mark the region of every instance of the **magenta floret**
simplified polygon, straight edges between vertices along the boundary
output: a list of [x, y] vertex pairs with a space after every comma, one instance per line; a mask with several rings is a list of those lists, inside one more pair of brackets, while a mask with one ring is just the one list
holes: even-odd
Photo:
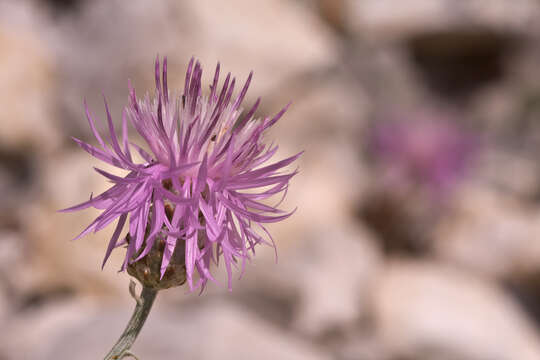
[[[106, 100], [105, 105], [110, 138], [104, 139], [98, 132], [87, 105], [85, 104], [87, 118], [98, 145], [94, 146], [75, 138], [77, 144], [96, 158], [128, 172], [124, 177], [113, 175], [99, 168], [94, 169], [114, 184], [110, 189], [87, 201], [62, 211], [74, 211], [92, 207], [103, 211], [76, 239], [92, 232], [97, 232], [118, 219], [103, 261], [103, 266], [114, 248], [126, 245], [127, 249], [122, 269], [146, 256], [155, 244], [158, 237], [166, 239], [160, 271], [163, 275], [179, 242], [185, 242], [185, 260], [187, 280], [191, 290], [205, 285], [208, 280], [214, 280], [210, 270], [211, 263], [222, 257], [228, 274], [228, 287], [231, 288], [232, 267], [240, 264], [242, 272], [256, 245], [262, 243], [275, 245], [264, 224], [283, 220], [294, 212], [285, 212], [262, 201], [276, 195], [285, 194], [290, 180], [298, 171], [282, 172], [299, 157], [301, 153], [263, 167], [275, 154], [279, 146], [263, 144], [262, 134], [282, 117], [288, 105], [273, 117], [258, 119], [252, 118], [261, 100], [259, 98], [243, 117], [241, 106], [252, 78], [250, 74], [239, 94], [234, 98], [235, 79], [228, 74], [219, 92], [218, 87], [220, 67], [218, 63], [208, 97], [203, 95], [201, 89], [202, 69], [198, 61], [191, 60], [187, 69], [184, 91], [181, 96], [172, 96], [167, 87], [167, 61], [165, 57], [161, 70], [158, 58], [155, 65], [156, 94], [153, 98], [148, 95], [138, 100], [130, 83], [129, 104], [123, 111], [121, 137], [117, 135]], [[146, 142], [149, 152], [128, 140], [128, 121]], [[144, 162], [136, 162], [132, 156], [132, 149], [139, 154]], [[126, 223], [131, 241], [127, 241], [123, 233]], [[198, 282], [193, 282], [195, 270], [199, 276]], [[167, 207], [172, 210], [168, 215]]]

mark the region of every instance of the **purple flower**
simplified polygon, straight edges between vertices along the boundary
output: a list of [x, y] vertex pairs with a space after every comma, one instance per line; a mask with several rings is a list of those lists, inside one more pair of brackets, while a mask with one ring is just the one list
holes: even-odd
[[411, 118], [404, 116], [397, 120], [386, 121], [378, 124], [374, 129], [371, 139], [372, 150], [378, 161], [387, 171], [393, 184], [400, 183], [412, 183], [425, 186], [434, 193], [440, 193], [450, 189], [457, 184], [464, 175], [476, 148], [473, 136], [459, 127], [454, 119], [443, 114], [430, 112], [412, 114]]
[[[122, 269], [144, 258], [156, 246], [156, 239], [165, 239], [160, 271], [162, 277], [167, 269], [176, 246], [182, 242], [185, 247], [185, 265], [188, 284], [192, 290], [214, 279], [209, 268], [222, 257], [228, 274], [228, 286], [231, 290], [232, 267], [240, 264], [242, 274], [246, 263], [255, 252], [255, 245], [262, 243], [274, 245], [273, 239], [265, 227], [266, 223], [278, 222], [288, 217], [294, 212], [284, 212], [278, 208], [285, 195], [290, 180], [298, 171], [283, 172], [284, 168], [295, 161], [301, 153], [264, 166], [277, 152], [279, 146], [263, 144], [263, 134], [282, 117], [289, 105], [274, 116], [255, 120], [253, 116], [260, 102], [260, 97], [244, 116], [241, 106], [252, 78], [250, 74], [239, 94], [233, 97], [235, 81], [228, 73], [220, 91], [218, 87], [220, 67], [218, 63], [209, 95], [203, 95], [201, 87], [202, 69], [198, 61], [191, 60], [187, 70], [183, 94], [179, 97], [169, 92], [167, 85], [167, 59], [163, 60], [162, 75], [158, 58], [155, 65], [156, 92], [154, 97], [147, 96], [138, 100], [130, 83], [129, 104], [123, 111], [121, 137], [117, 134], [105, 99], [109, 137], [101, 137], [85, 102], [87, 119], [99, 145], [94, 146], [74, 138], [78, 145], [96, 158], [128, 172], [123, 178], [96, 168], [97, 172], [112, 182], [113, 186], [101, 194], [87, 201], [62, 211], [74, 211], [92, 207], [103, 211], [77, 238], [101, 230], [118, 218], [117, 224], [105, 254], [103, 266], [114, 248], [125, 245], [127, 249]], [[147, 143], [149, 152], [128, 140], [128, 121]], [[281, 193], [282, 199], [274, 206], [263, 201]], [[140, 163], [134, 160], [132, 150], [136, 151], [144, 161]], [[125, 226], [130, 236], [120, 237]], [[199, 276], [198, 283], [193, 281], [195, 270]]]

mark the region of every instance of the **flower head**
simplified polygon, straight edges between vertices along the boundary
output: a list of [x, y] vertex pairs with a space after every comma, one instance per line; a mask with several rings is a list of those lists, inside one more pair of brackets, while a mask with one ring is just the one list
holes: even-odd
[[[101, 194], [64, 211], [74, 211], [92, 207], [103, 211], [76, 239], [89, 233], [99, 231], [117, 219], [117, 224], [105, 254], [103, 266], [114, 248], [126, 245], [126, 252], [122, 270], [140, 261], [158, 248], [160, 252], [159, 277], [163, 277], [174, 257], [181, 253], [186, 278], [191, 290], [214, 279], [210, 271], [211, 262], [217, 263], [222, 258], [228, 274], [228, 285], [231, 289], [232, 267], [240, 265], [242, 271], [258, 243], [274, 244], [265, 223], [277, 222], [289, 217], [293, 212], [284, 212], [275, 205], [269, 205], [263, 201], [279, 194], [284, 198], [290, 180], [298, 171], [283, 172], [284, 168], [295, 161], [302, 153], [265, 165], [276, 153], [278, 146], [263, 144], [263, 134], [281, 118], [288, 106], [274, 116], [261, 119], [252, 118], [261, 100], [259, 99], [244, 115], [241, 106], [252, 77], [251, 72], [239, 94], [233, 96], [235, 81], [228, 73], [220, 91], [218, 87], [220, 68], [218, 63], [209, 94], [203, 95], [201, 85], [202, 69], [199, 62], [190, 61], [186, 74], [184, 90], [180, 97], [170, 93], [167, 86], [167, 61], [165, 57], [162, 68], [157, 58], [155, 65], [156, 92], [154, 97], [147, 96], [138, 100], [130, 83], [129, 102], [123, 112], [121, 138], [117, 133], [105, 100], [109, 137], [105, 138], [100, 135], [88, 108], [85, 104], [87, 118], [98, 145], [94, 146], [74, 138], [77, 144], [96, 158], [128, 172], [123, 178], [97, 168], [97, 172], [112, 182], [113, 186]], [[128, 140], [128, 121], [146, 142], [147, 150]], [[136, 151], [143, 160], [137, 163], [131, 151]], [[128, 232], [127, 236], [121, 236], [125, 226]], [[195, 271], [199, 276], [198, 282], [194, 283]]]
[[407, 118], [382, 122], [375, 127], [371, 137], [372, 150], [378, 161], [387, 172], [389, 181], [392, 185], [401, 184], [416, 184], [425, 187], [435, 194], [443, 193], [455, 186], [464, 175], [475, 150], [475, 142], [472, 135], [459, 127], [453, 119], [439, 113], [426, 112], [413, 115], [412, 119]]

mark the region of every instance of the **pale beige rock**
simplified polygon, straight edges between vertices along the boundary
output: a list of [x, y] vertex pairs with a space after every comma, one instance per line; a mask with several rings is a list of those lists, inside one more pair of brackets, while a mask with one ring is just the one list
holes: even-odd
[[297, 213], [285, 221], [271, 225], [277, 239], [282, 239], [302, 237], [307, 229], [311, 229], [316, 224], [327, 224], [332, 227], [338, 227], [349, 222], [358, 200], [368, 188], [370, 176], [364, 164], [357, 160], [356, 146], [345, 139], [338, 143], [327, 140], [305, 147], [282, 147], [281, 154], [294, 154], [294, 151], [306, 150], [298, 162], [299, 173], [292, 179], [289, 192], [283, 206], [286, 210], [298, 207]]
[[[12, 299], [13, 295], [8, 294], [9, 288], [6, 279], [2, 279], [6, 276], [0, 272], [0, 321], [5, 322], [7, 317], [10, 315], [13, 309], [13, 301]], [[0, 241], [1, 243], [1, 238]]]
[[[466, 188], [463, 195], [458, 197], [458, 203], [466, 197], [469, 192], [473, 193], [479, 190], [487, 196], [498, 197], [502, 202], [507, 201], [514, 201], [516, 206], [520, 206], [519, 202], [522, 200], [534, 199], [537, 194], [540, 181], [540, 167], [536, 158], [532, 156], [528, 156], [524, 153], [517, 153], [501, 147], [483, 149], [474, 162], [475, 170], [475, 177], [478, 178], [478, 183], [472, 184], [468, 191]], [[528, 207], [522, 202], [522, 210], [535, 212], [533, 208]], [[501, 171], [501, 164], [504, 164], [504, 171]], [[484, 182], [489, 185], [482, 185]]]
[[[214, 358], [231, 359], [298, 359], [314, 360], [331, 359], [328, 354], [290, 332], [273, 326], [263, 321], [254, 314], [237, 305], [218, 302], [205, 307], [199, 307], [181, 313], [170, 325], [154, 322], [155, 332], [166, 334], [174, 333], [176, 339], [182, 339], [181, 341], [175, 340], [169, 343], [169, 353], [173, 346], [178, 350], [172, 354], [184, 354], [182, 358], [216, 359]], [[151, 348], [141, 342], [138, 347], [141, 356]], [[205, 346], [201, 346], [201, 336], [202, 332], [210, 342]]]
[[[342, 225], [335, 228], [314, 227], [307, 233], [312, 235], [307, 237], [299, 245], [296, 256], [287, 260], [295, 263], [294, 277], [300, 292], [300, 299], [293, 325], [297, 329], [302, 333], [314, 336], [323, 334], [329, 331], [349, 326], [367, 315], [369, 311], [369, 301], [372, 288], [381, 268], [381, 255], [374, 245], [374, 238], [364, 229], [358, 226], [348, 226]], [[288, 267], [285, 266], [280, 272]]]
[[[282, 0], [271, 0], [256, 2], [245, 0], [235, 0], [226, 2], [211, 0], [191, 2], [163, 1], [152, 3], [142, 0], [130, 1], [129, 6], [123, 1], [100, 0], [87, 2], [78, 16], [65, 20], [59, 27], [57, 46], [58, 52], [62, 54], [63, 84], [67, 91], [61, 102], [72, 118], [81, 118], [81, 99], [86, 96], [92, 108], [99, 109], [102, 102], [99, 94], [104, 91], [112, 105], [113, 114], [118, 116], [127, 99], [127, 78], [131, 79], [140, 94], [154, 91], [153, 63], [157, 54], [169, 57], [169, 88], [183, 91], [186, 64], [192, 56], [200, 59], [205, 70], [203, 78], [203, 90], [208, 91], [217, 61], [221, 62], [222, 79], [228, 71], [237, 77], [237, 89], [241, 86], [252, 69], [255, 73], [246, 104], [251, 104], [260, 95], [268, 103], [270, 96], [297, 81], [297, 77], [335, 64], [338, 54], [336, 39], [321, 21], [307, 10], [293, 2]], [[111, 17], [110, 13], [122, 13], [122, 17]], [[80, 131], [84, 131], [85, 122], [81, 120]]]
[[[253, 88], [254, 92], [264, 95], [270, 90], [277, 91], [283, 86], [288, 86], [287, 81], [318, 68], [324, 68], [333, 64], [338, 58], [336, 39], [317, 17], [296, 3], [282, 0], [269, 0], [257, 2], [246, 0], [234, 0], [226, 3], [213, 0], [204, 0], [196, 3], [192, 10], [199, 24], [195, 24], [201, 35], [192, 46], [203, 59], [219, 59], [225, 64], [231, 64], [233, 73], [245, 73], [252, 69], [256, 71], [257, 81]], [[207, 66], [214, 65], [211, 60]]]
[[278, 124], [269, 131], [268, 138], [278, 139], [280, 144], [287, 144], [306, 150], [306, 152], [318, 154], [327, 151], [327, 147], [334, 146], [338, 143], [345, 142], [350, 145], [357, 146], [360, 138], [368, 124], [368, 116], [372, 108], [365, 90], [360, 84], [354, 82], [344, 70], [338, 70], [327, 73], [314, 74], [309, 80], [295, 82], [274, 94], [276, 110], [280, 106], [292, 102], [290, 107]]
[[540, 7], [537, 1], [531, 0], [521, 0], [509, 2], [504, 0], [495, 0], [488, 3], [482, 0], [469, 1], [455, 0], [413, 0], [405, 2], [397, 2], [390, 0], [371, 0], [365, 1], [347, 0], [346, 22], [350, 30], [361, 36], [369, 37], [374, 36], [378, 38], [395, 39], [404, 38], [414, 33], [452, 28], [458, 28], [465, 25], [480, 27], [487, 27], [503, 31], [526, 32], [534, 33], [538, 26], [537, 20], [540, 16]]
[[18, 232], [6, 230], [0, 232], [0, 274], [5, 274], [5, 276], [8, 276], [10, 269], [13, 269], [20, 265], [23, 259], [24, 253], [24, 245], [25, 245]]
[[0, 3], [0, 61], [0, 106], [3, 110], [0, 115], [0, 144], [5, 148], [21, 150], [37, 149], [41, 152], [47, 152], [57, 147], [60, 141], [59, 131], [57, 127], [53, 105], [54, 95], [57, 90], [54, 74], [54, 57], [47, 45], [47, 39], [41, 32], [35, 31], [34, 26], [43, 25], [36, 10], [22, 0], [19, 4]]
[[430, 263], [396, 261], [391, 263], [377, 282], [377, 288], [374, 293], [374, 310], [377, 329], [381, 340], [391, 355], [415, 359], [455, 359], [470, 360], [491, 359], [512, 360], [516, 359], [531, 360], [540, 358], [540, 342], [534, 325], [530, 323], [516, 302], [498, 288], [480, 279], [457, 270]]
[[276, 313], [269, 319], [288, 326], [305, 335], [312, 336], [321, 336], [329, 331], [346, 328], [362, 318], [368, 316], [371, 289], [382, 265], [381, 254], [372, 235], [361, 225], [343, 222], [329, 225], [314, 218], [310, 225], [289, 233], [271, 230], [277, 246], [278, 257], [276, 263], [273, 251], [264, 247], [257, 248], [257, 255], [247, 268], [242, 280], [233, 283], [234, 292], [247, 302], [258, 301], [261, 305], [266, 303], [273, 305], [275, 309], [256, 308], [261, 314]]
[[[0, 337], [0, 354], [6, 355], [8, 359], [30, 360], [44, 359], [42, 354], [48, 352], [51, 346], [51, 341], [64, 338], [66, 330], [86, 322], [91, 314], [96, 314], [98, 310], [95, 305], [87, 301], [75, 300], [76, 301], [66, 300], [53, 303], [46, 306], [29, 310], [3, 323], [2, 337]], [[77, 349], [75, 353], [68, 353], [71, 349], [59, 350], [55, 357], [80, 358], [81, 354], [79, 351], [89, 351], [85, 349]], [[95, 334], [86, 334], [77, 335], [82, 339], [93, 338]], [[96, 359], [96, 353], [92, 357]]]
[[[168, 307], [162, 307], [159, 298], [132, 350], [141, 359], [225, 359], [253, 359], [318, 360], [331, 359], [326, 353], [291, 333], [266, 323], [255, 315], [238, 306], [225, 302], [200, 302], [195, 306], [187, 309]], [[117, 339], [129, 318], [133, 303], [131, 299], [124, 307], [102, 306], [98, 308], [95, 304], [79, 301], [62, 303], [39, 310], [20, 318], [16, 323], [8, 324], [10, 330], [9, 336], [0, 339], [0, 349], [20, 360], [59, 360], [76, 358], [80, 360], [100, 358], [107, 352]]]
[[[285, 221], [270, 225], [269, 229], [276, 243], [279, 261], [276, 265], [273, 251], [262, 246], [253, 262], [256, 266], [249, 265], [243, 278], [237, 286], [249, 293], [254, 292], [263, 298], [277, 298], [282, 303], [289, 304], [296, 310], [288, 320], [296, 330], [311, 336], [319, 335], [330, 329], [348, 325], [366, 314], [365, 299], [371, 285], [371, 279], [378, 270], [380, 254], [372, 235], [363, 227], [354, 223], [351, 217], [355, 203], [366, 188], [368, 174], [356, 158], [354, 144], [342, 134], [343, 141], [338, 144], [321, 138], [319, 142], [304, 137], [305, 144], [308, 148], [299, 162], [300, 172], [292, 181], [283, 208], [288, 209], [298, 208], [295, 214]], [[281, 156], [294, 153], [291, 144], [281, 148]], [[331, 291], [333, 296], [326, 296]]]
[[[302, 238], [305, 231], [311, 228], [314, 222], [337, 225], [343, 222], [347, 223], [358, 199], [366, 189], [371, 178], [366, 167], [358, 158], [359, 141], [367, 124], [367, 114], [370, 108], [365, 91], [340, 73], [333, 73], [328, 75], [321, 75], [324, 81], [309, 83], [304, 83], [305, 91], [296, 91], [297, 97], [283, 117], [266, 135], [266, 140], [275, 142], [280, 148], [274, 159], [280, 159], [302, 151], [304, 152], [297, 162], [288, 167], [292, 170], [299, 169], [298, 174], [292, 179], [287, 196], [283, 204], [284, 209], [299, 208], [292, 217], [283, 222], [271, 224], [272, 233], [279, 242], [288, 242], [298, 238]], [[282, 104], [287, 101], [282, 92], [276, 95]]]
[[104, 270], [101, 270], [101, 264], [115, 223], [94, 235], [90, 234], [76, 241], [70, 241], [88, 226], [99, 214], [99, 210], [91, 209], [70, 213], [58, 213], [59, 209], [66, 208], [87, 200], [91, 193], [97, 195], [111, 186], [102, 176], [93, 171], [92, 166], [97, 166], [117, 174], [112, 167], [105, 166], [80, 149], [74, 147], [72, 152], [51, 157], [43, 175], [42, 194], [40, 201], [24, 207], [25, 216], [34, 219], [27, 222], [23, 231], [32, 248], [30, 255], [33, 272], [32, 286], [41, 287], [68, 286], [85, 292], [103, 294], [126, 293], [128, 274], [117, 274], [123, 260], [124, 251], [121, 247], [114, 251]]
[[[530, 80], [534, 79], [535, 87], [540, 78], [536, 72], [527, 71], [526, 76], [513, 76], [504, 84], [496, 83], [483, 89], [482, 91], [475, 93], [472, 99], [470, 112], [473, 118], [481, 119], [482, 123], [482, 131], [484, 136], [494, 136], [512, 133], [515, 129], [517, 122], [522, 122], [521, 108], [524, 100], [523, 94], [529, 91], [525, 89], [532, 88], [523, 81], [526, 77]], [[494, 155], [492, 149], [487, 156], [510, 157], [512, 156], [501, 151], [496, 151]], [[512, 64], [507, 68], [511, 68], [513, 72], [523, 73], [523, 66], [515, 66], [518, 64]], [[516, 122], [510, 122], [506, 120], [510, 118], [515, 118]], [[515, 159], [519, 164], [524, 162], [520, 159]], [[497, 166], [497, 162], [491, 162], [492, 166]], [[517, 179], [514, 181], [521, 181]]]
[[[434, 234], [434, 251], [438, 258], [446, 262], [458, 265], [488, 275], [500, 277], [507, 277], [517, 274], [529, 274], [537, 272], [540, 267], [540, 244], [537, 240], [540, 233], [540, 213], [532, 206], [525, 206], [509, 194], [488, 186], [482, 183], [465, 185], [454, 197], [455, 207], [452, 213], [445, 217], [437, 228]], [[515, 171], [520, 164], [509, 164]], [[504, 181], [508, 176], [502, 175], [498, 181]], [[516, 175], [516, 172], [509, 169], [509, 175]], [[514, 185], [519, 188], [523, 185]]]
[[0, 321], [5, 321], [3, 320], [12, 315], [13, 309], [20, 298], [23, 288], [21, 278], [21, 273], [24, 269], [26, 264], [25, 253], [25, 242], [21, 235], [14, 231], [4, 230], [0, 232]]

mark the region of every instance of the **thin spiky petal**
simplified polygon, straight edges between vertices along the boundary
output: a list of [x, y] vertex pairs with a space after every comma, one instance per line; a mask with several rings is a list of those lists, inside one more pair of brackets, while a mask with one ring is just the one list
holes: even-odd
[[[127, 173], [121, 175], [98, 168], [94, 170], [114, 184], [110, 189], [82, 203], [61, 211], [76, 211], [91, 207], [101, 210], [101, 214], [79, 234], [77, 238], [102, 229], [114, 221], [118, 220], [104, 257], [103, 266], [114, 249], [127, 244], [126, 254], [121, 271], [150, 256], [160, 240], [162, 251], [159, 268], [159, 278], [163, 277], [177, 256], [177, 249], [181, 250], [187, 281], [191, 290], [197, 289], [204, 290], [208, 281], [215, 281], [211, 268], [212, 263], [219, 264], [221, 257], [228, 275], [228, 288], [232, 287], [233, 269], [239, 269], [243, 273], [258, 244], [274, 245], [274, 241], [263, 224], [281, 221], [292, 215], [295, 210], [287, 212], [278, 207], [286, 194], [290, 180], [299, 171], [287, 169], [302, 153], [265, 165], [277, 153], [278, 147], [272, 144], [267, 146], [262, 141], [264, 133], [283, 116], [290, 104], [281, 109], [276, 115], [259, 120], [253, 118], [260, 104], [260, 97], [245, 113], [241, 107], [253, 77], [252, 71], [237, 95], [234, 96], [236, 81], [229, 72], [219, 88], [220, 63], [216, 68], [208, 97], [202, 96], [202, 66], [193, 57], [190, 61], [186, 73], [183, 92], [179, 98], [173, 98], [167, 83], [168, 64], [165, 57], [161, 64], [158, 56], [154, 70], [156, 88], [153, 99], [149, 94], [138, 100], [130, 81], [128, 103], [122, 114], [120, 135], [116, 131], [108, 104], [104, 98], [108, 136], [102, 137], [85, 101], [86, 118], [97, 142], [95, 146], [76, 139], [78, 145], [96, 158]], [[142, 147], [129, 140], [129, 123], [146, 143]], [[263, 201], [277, 195], [279, 202], [273, 206]], [[139, 154], [143, 162], [137, 162], [131, 151]], [[127, 228], [127, 237], [121, 234]]]

